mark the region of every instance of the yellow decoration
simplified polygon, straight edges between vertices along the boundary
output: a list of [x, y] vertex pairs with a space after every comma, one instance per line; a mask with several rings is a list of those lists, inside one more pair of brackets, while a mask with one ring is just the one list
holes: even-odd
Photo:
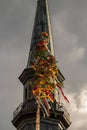
[[[33, 94], [38, 101], [38, 102], [43, 108], [46, 113], [46, 114], [48, 117], [49, 113], [47, 113], [49, 111], [50, 107], [49, 108], [49, 103], [54, 103], [55, 99], [54, 94], [56, 88], [55, 81], [57, 82], [57, 80], [58, 68], [56, 64], [56, 60], [54, 56], [49, 53], [49, 49], [48, 48], [46, 44], [45, 46], [45, 42], [47, 45], [49, 41], [49, 37], [48, 33], [44, 32], [41, 33], [41, 38], [39, 43], [38, 41], [35, 52], [35, 57], [34, 55], [35, 60], [32, 66], [32, 68], [36, 69], [35, 70], [35, 73], [34, 80], [32, 84], [32, 89], [34, 86], [33, 93]], [[61, 87], [61, 84], [56, 84], [60, 87]]]

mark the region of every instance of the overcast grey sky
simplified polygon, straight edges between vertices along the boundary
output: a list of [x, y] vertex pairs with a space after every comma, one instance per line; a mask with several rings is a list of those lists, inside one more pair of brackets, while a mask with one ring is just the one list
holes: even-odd
[[[70, 101], [70, 104], [65, 104], [69, 109], [71, 113], [71, 118], [72, 124], [69, 129], [70, 130], [87, 130], [87, 0], [49, 0], [50, 13], [51, 17], [52, 30], [56, 57], [58, 60], [58, 65], [66, 79], [65, 82], [65, 86], [64, 90]], [[22, 85], [17, 78], [21, 73], [26, 66], [27, 62], [29, 49], [31, 38], [35, 13], [36, 4], [36, 0], [0, 0], [0, 130], [15, 130], [15, 129], [11, 123], [12, 117], [13, 112], [16, 108], [22, 101], [23, 86]]]

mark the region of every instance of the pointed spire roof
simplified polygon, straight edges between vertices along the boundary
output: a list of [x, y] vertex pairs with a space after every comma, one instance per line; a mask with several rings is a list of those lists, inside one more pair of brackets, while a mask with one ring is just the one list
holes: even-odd
[[32, 36], [30, 49], [28, 61], [27, 65], [27, 69], [29, 67], [32, 59], [32, 53], [34, 53], [34, 49], [37, 43], [39, 42], [40, 38], [40, 34], [43, 32], [47, 32], [49, 35], [49, 42], [48, 47], [52, 54], [53, 55], [54, 55], [53, 40], [52, 39], [51, 28], [50, 19], [48, 5], [48, 0], [38, 0], [37, 3], [36, 15], [35, 18], [33, 31]]

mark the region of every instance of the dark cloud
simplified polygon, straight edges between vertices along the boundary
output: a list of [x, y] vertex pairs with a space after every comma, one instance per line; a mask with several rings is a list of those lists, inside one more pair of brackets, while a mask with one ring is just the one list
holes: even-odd
[[[87, 114], [86, 107], [87, 109], [87, 105], [86, 101], [84, 106], [84, 99], [86, 98], [87, 82], [86, 78], [87, 76], [87, 52], [86, 50], [87, 46], [86, 41], [87, 43], [87, 28], [86, 30], [87, 22], [87, 1], [85, 0], [49, 0], [50, 13], [54, 40], [54, 45], [55, 49], [56, 57], [58, 60], [58, 65], [61, 70], [66, 78], [65, 83], [65, 91], [69, 96], [71, 101], [70, 106], [72, 124], [69, 130], [75, 129], [78, 130], [82, 129], [86, 130], [86, 120], [85, 115]], [[0, 116], [0, 129], [3, 130], [15, 130], [11, 123], [13, 110], [15, 109], [22, 100], [22, 92], [23, 87], [22, 85], [17, 78], [21, 73], [25, 67], [27, 63], [29, 49], [33, 27], [34, 20], [36, 7], [36, 0], [0, 0], [0, 85]], [[81, 116], [84, 120], [80, 120]], [[86, 109], [83, 109], [83, 105], [84, 107]], [[85, 113], [82, 112], [85, 111]]]
[[[86, 17], [87, 19], [87, 1], [83, 0], [84, 1], [80, 1], [76, 0], [76, 1], [69, 0], [63, 1], [65, 0], [60, 1], [60, 0], [56, 2], [53, 1], [55, 6], [55, 10], [54, 8], [51, 10], [52, 5], [50, 5], [50, 10], [54, 13], [52, 13], [54, 17], [52, 17], [52, 23], [54, 35], [54, 43], [56, 43], [55, 46], [56, 49], [57, 59], [59, 59], [59, 63], [61, 63], [61, 65], [60, 65], [63, 70], [65, 74], [66, 80], [68, 87], [65, 89], [68, 89], [71, 93], [77, 91], [75, 92], [81, 91], [83, 85], [86, 84], [87, 71], [86, 70], [87, 62], [86, 58], [87, 52], [86, 54], [87, 43], [86, 45], [87, 37], [87, 31], [86, 26], [87, 22]], [[57, 10], [57, 6], [59, 6], [59, 7]], [[69, 83], [70, 85], [72, 87], [69, 87]], [[60, 11], [58, 11], [59, 8]]]
[[[5, 8], [3, 10], [2, 8], [0, 19], [0, 37], [1, 35], [0, 40], [1, 38], [0, 46], [9, 46], [7, 47], [12, 46], [13, 48], [15, 47], [20, 48], [20, 44], [17, 43], [21, 43], [21, 46], [25, 46], [24, 45], [25, 40], [31, 38], [31, 33], [32, 31], [34, 18], [35, 12], [35, 7], [33, 3], [35, 2], [29, 2], [28, 0], [24, 1], [26, 2], [22, 1], [18, 0], [19, 1], [14, 0], [16, 1], [11, 0], [13, 1], [4, 2], [6, 1], [4, 0], [5, 1], [0, 3], [2, 3], [1, 6]], [[31, 31], [27, 31], [30, 30], [31, 30]], [[31, 3], [31, 5], [29, 4]], [[29, 7], [31, 6], [31, 8]], [[21, 38], [21, 42], [20, 40]], [[12, 44], [11, 42], [12, 40]], [[25, 44], [27, 44], [26, 42]], [[32, 26], [29, 26], [30, 25]]]

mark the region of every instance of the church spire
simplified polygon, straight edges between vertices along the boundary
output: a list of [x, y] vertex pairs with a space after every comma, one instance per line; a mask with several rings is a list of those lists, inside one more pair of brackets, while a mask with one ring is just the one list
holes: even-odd
[[43, 32], [47, 32], [49, 36], [49, 42], [48, 47], [52, 54], [53, 56], [54, 54], [54, 52], [53, 43], [51, 30], [50, 19], [48, 5], [48, 0], [38, 0], [37, 5], [36, 14], [34, 24], [34, 28], [33, 29], [31, 43], [29, 55], [27, 66], [27, 68], [29, 68], [32, 61], [32, 54], [34, 53], [34, 49], [37, 43], [39, 42], [40, 38], [40, 34]]
[[53, 40], [52, 39], [50, 22], [48, 6], [48, 0], [38, 0], [37, 2], [37, 6], [35, 20], [34, 25], [31, 42], [29, 56], [27, 66], [19, 77], [19, 79], [23, 85], [23, 103], [20, 104], [14, 112], [13, 114], [13, 118], [12, 122], [14, 126], [15, 126], [17, 130], [55, 130], [67, 130], [71, 123], [70, 120], [70, 116], [68, 112], [65, 108], [63, 104], [57, 99], [59, 98], [58, 93], [60, 91], [65, 100], [69, 102], [62, 89], [63, 82], [65, 79], [56, 64], [56, 60], [54, 56]]

